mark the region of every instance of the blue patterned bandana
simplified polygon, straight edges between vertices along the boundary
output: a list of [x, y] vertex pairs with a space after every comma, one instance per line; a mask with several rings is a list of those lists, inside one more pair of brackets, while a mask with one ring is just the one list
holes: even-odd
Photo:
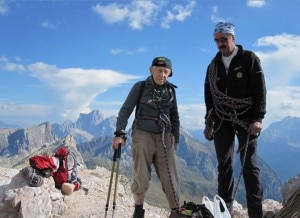
[[234, 35], [234, 25], [230, 23], [226, 22], [221, 22], [217, 23], [214, 30], [214, 34], [219, 33], [224, 33]]

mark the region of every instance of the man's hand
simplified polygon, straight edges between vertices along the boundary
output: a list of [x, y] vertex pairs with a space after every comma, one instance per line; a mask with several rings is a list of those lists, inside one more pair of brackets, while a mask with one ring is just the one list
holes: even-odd
[[178, 143], [175, 143], [174, 146], [175, 151], [177, 151], [178, 145]]
[[117, 149], [118, 149], [118, 145], [121, 144], [121, 146], [124, 146], [125, 144], [125, 140], [121, 137], [114, 137], [112, 141], [112, 148]]
[[256, 121], [256, 122], [251, 123], [249, 127], [249, 131], [251, 135], [259, 135], [263, 127], [262, 124], [262, 122], [260, 122]]
[[212, 141], [214, 139], [213, 130], [212, 128], [209, 128], [206, 126], [203, 132], [203, 133], [205, 137], [208, 141]]

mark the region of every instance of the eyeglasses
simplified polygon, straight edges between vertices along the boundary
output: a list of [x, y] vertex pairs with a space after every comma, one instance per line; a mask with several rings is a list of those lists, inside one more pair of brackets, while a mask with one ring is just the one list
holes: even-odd
[[215, 38], [214, 40], [217, 45], [219, 42], [224, 43], [228, 41], [228, 37], [220, 37], [219, 39]]

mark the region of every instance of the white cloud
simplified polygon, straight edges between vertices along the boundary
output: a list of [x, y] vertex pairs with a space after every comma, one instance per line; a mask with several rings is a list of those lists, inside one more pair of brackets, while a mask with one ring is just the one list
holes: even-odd
[[137, 53], [142, 53], [146, 51], [147, 49], [144, 47], [140, 47], [134, 50], [126, 50], [119, 48], [114, 48], [110, 49], [111, 54], [116, 55], [123, 53], [131, 55]]
[[91, 8], [97, 13], [97, 14], [101, 16], [104, 21], [111, 24], [121, 22], [128, 20], [129, 25], [132, 29], [141, 30], [144, 25], [151, 25], [151, 19], [157, 15], [155, 15], [159, 7], [150, 1], [134, 1], [130, 4], [113, 3], [106, 5], [102, 5], [99, 3]]
[[8, 62], [8, 58], [2, 55], [1, 57], [0, 55], [0, 62]]
[[9, 9], [7, 5], [5, 0], [0, 0], [0, 15], [4, 15], [8, 13], [9, 11]]
[[152, 19], [156, 17], [159, 9], [159, 7], [150, 1], [133, 1], [131, 7], [132, 9], [129, 15], [129, 25], [134, 29], [140, 30], [143, 29], [143, 25], [151, 25], [152, 23]]
[[218, 6], [213, 6], [212, 8], [212, 12], [215, 14], [218, 13]]
[[123, 51], [123, 49], [117, 48], [113, 48], [109, 50], [111, 51], [110, 52], [115, 55], [118, 54], [122, 53]]
[[22, 127], [29, 127], [33, 125], [37, 125], [46, 121], [49, 121], [49, 114], [51, 114], [52, 109], [52, 105], [47, 105], [27, 104], [23, 104], [12, 102], [0, 102], [0, 113], [1, 121], [5, 121], [8, 123], [21, 126]]
[[300, 63], [298, 59], [300, 56], [300, 36], [285, 33], [277, 35], [262, 37], [254, 44], [262, 50], [254, 52], [260, 57], [265, 76], [267, 88], [267, 114], [264, 122], [266, 126], [273, 122], [279, 121], [287, 116], [295, 116], [300, 117], [300, 84], [294, 79], [299, 78], [300, 72]]
[[281, 87], [274, 89], [268, 91], [267, 98], [267, 112], [264, 123], [267, 125], [271, 124], [271, 123], [279, 121], [288, 116], [291, 116], [300, 117], [300, 110], [299, 112], [300, 104], [300, 86], [294, 87], [288, 86], [284, 86], [286, 87]]
[[55, 26], [51, 21], [47, 20], [45, 20], [42, 24], [41, 23], [42, 27], [49, 29], [55, 29], [56, 28], [56, 24]]
[[177, 4], [172, 8], [172, 11], [167, 11], [167, 15], [163, 18], [163, 21], [161, 25], [164, 28], [168, 28], [170, 27], [170, 23], [174, 21], [178, 21], [183, 22], [187, 17], [191, 16], [194, 6], [195, 8], [196, 2], [197, 1], [190, 1], [186, 6]]
[[145, 25], [151, 25], [159, 19], [162, 19], [162, 24], [160, 25], [164, 28], [169, 28], [170, 23], [174, 21], [178, 21], [183, 22], [187, 17], [191, 16], [192, 10], [196, 4], [195, 0], [191, 1], [186, 5], [181, 5], [177, 4], [173, 7], [171, 11], [168, 11], [166, 17], [159, 17], [160, 15], [159, 11], [168, 4], [163, 1], [140, 1], [136, 0], [128, 4], [116, 3], [112, 3], [105, 5], [99, 3], [92, 7], [93, 11], [97, 13], [104, 21], [111, 24], [121, 22], [128, 21], [130, 27], [135, 30], [142, 30]]
[[[8, 57], [2, 56], [0, 58], [0, 71], [11, 72], [24, 72], [26, 69], [22, 64], [14, 63], [8, 60], [10, 59], [6, 58]], [[16, 58], [17, 61], [20, 58]]]
[[137, 52], [145, 52], [147, 49], [144, 47], [139, 47], [137, 50]]
[[120, 22], [126, 19], [129, 13], [129, 9], [128, 8], [124, 6], [124, 8], [121, 4], [115, 3], [114, 3], [104, 6], [99, 3], [91, 8], [99, 15], [108, 23], [115, 23]]
[[300, 64], [299, 60], [300, 54], [300, 36], [289, 34], [284, 33], [272, 36], [268, 36], [258, 39], [255, 45], [259, 47], [266, 47], [270, 51], [261, 51], [255, 52], [260, 58], [267, 78], [267, 82], [269, 89], [273, 89], [275, 87], [282, 87], [290, 84], [293, 79], [300, 74]]
[[223, 18], [218, 16], [219, 9], [218, 6], [213, 6], [212, 9], [211, 21], [214, 23], [223, 22], [227, 22], [231, 20], [230, 18]]
[[266, 0], [247, 0], [247, 6], [252, 7], [260, 8], [266, 5]]
[[75, 120], [80, 112], [89, 112], [91, 104], [97, 96], [105, 92], [110, 88], [126, 83], [137, 77], [110, 70], [92, 69], [71, 68], [65, 69], [60, 69], [55, 66], [40, 62], [28, 65], [28, 68], [30, 75], [38, 79], [44, 83], [46, 89], [53, 94], [56, 102], [51, 111], [52, 115], [59, 114], [65, 119]]
[[186, 105], [178, 105], [179, 114], [180, 118], [181, 126], [191, 129], [199, 129], [199, 128], [203, 129], [204, 127], [204, 119], [205, 113], [206, 107], [205, 109], [205, 104], [188, 104]]

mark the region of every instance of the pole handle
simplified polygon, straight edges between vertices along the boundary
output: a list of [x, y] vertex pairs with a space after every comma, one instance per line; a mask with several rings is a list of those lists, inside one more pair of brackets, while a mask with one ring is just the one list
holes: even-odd
[[120, 158], [121, 154], [121, 143], [119, 143], [118, 146], [118, 148], [114, 150], [113, 161], [116, 162], [117, 158]]
[[117, 151], [117, 158], [120, 159], [121, 153], [121, 143], [119, 143]]

